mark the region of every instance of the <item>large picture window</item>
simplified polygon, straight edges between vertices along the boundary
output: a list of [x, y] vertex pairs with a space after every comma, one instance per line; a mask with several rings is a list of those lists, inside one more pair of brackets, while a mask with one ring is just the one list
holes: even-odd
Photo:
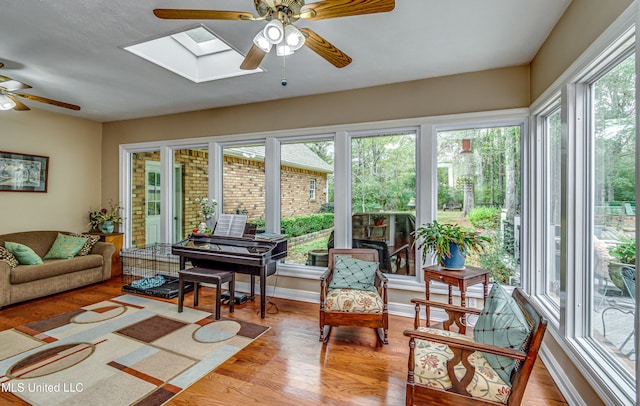
[[414, 254], [412, 233], [415, 229], [416, 167], [416, 131], [408, 131], [388, 134], [353, 137], [351, 143], [351, 197], [352, 247], [357, 248], [370, 248], [378, 250], [381, 261], [381, 269], [384, 273], [407, 276], [416, 276], [416, 263]]
[[224, 146], [223, 151], [224, 158], [223, 169], [223, 193], [222, 212], [228, 214], [238, 214], [247, 216], [247, 223], [255, 225], [257, 230], [264, 231], [266, 214], [265, 171], [265, 146], [257, 143], [252, 145], [244, 145]]
[[560, 107], [556, 105], [543, 119], [544, 175], [544, 234], [545, 246], [544, 255], [545, 271], [542, 275], [543, 281], [543, 294], [551, 300], [554, 305], [554, 311], [559, 312], [561, 288], [560, 269], [561, 208], [561, 112]]
[[590, 282], [591, 304], [589, 335], [621, 366], [630, 374], [635, 376], [635, 351], [634, 340], [636, 259], [635, 255], [636, 239], [635, 216], [636, 203], [635, 152], [636, 137], [635, 128], [635, 55], [628, 54], [590, 85], [591, 132], [590, 137], [592, 174], [590, 207], [592, 231], [589, 235], [591, 242]]
[[289, 238], [287, 263], [321, 267], [327, 267], [329, 239], [332, 235], [334, 223], [333, 180], [334, 144], [333, 140], [316, 140], [301, 142], [285, 142], [281, 144], [280, 177], [280, 205], [281, 229]]
[[437, 218], [440, 223], [457, 224], [465, 228], [475, 230], [491, 239], [482, 252], [468, 254], [468, 264], [490, 270], [492, 280], [499, 283], [519, 286], [521, 278], [520, 264], [521, 252], [521, 184], [520, 147], [522, 126], [515, 126], [443, 131], [438, 132], [438, 211]]

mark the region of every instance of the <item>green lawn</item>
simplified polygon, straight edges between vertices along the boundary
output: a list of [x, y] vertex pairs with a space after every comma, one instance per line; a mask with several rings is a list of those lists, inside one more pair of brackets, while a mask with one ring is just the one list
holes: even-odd
[[287, 263], [306, 264], [308, 256], [307, 253], [312, 250], [326, 250], [328, 242], [329, 236], [314, 240], [307, 243], [298, 245], [288, 251], [288, 256], [286, 260]]

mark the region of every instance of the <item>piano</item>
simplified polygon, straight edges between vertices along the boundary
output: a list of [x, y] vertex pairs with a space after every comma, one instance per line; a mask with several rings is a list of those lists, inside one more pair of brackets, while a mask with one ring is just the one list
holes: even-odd
[[266, 278], [276, 272], [277, 262], [287, 256], [287, 238], [276, 238], [272, 240], [256, 240], [253, 236], [240, 238], [217, 236], [201, 233], [203, 234], [193, 234], [184, 240], [172, 245], [172, 254], [180, 256], [180, 270], [184, 269], [188, 260], [193, 266], [219, 270], [231, 271], [251, 275], [251, 293], [250, 300], [255, 300], [255, 277], [260, 276], [260, 306], [261, 318], [265, 318], [266, 298]]

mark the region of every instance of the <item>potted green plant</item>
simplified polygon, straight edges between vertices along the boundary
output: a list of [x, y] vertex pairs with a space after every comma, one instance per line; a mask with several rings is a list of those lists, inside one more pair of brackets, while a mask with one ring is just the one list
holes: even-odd
[[374, 220], [374, 225], [378, 226], [383, 224], [384, 222], [385, 216], [381, 214], [373, 214], [372, 217], [373, 222]]
[[621, 275], [621, 266], [624, 265], [635, 268], [636, 258], [636, 243], [634, 238], [628, 238], [621, 240], [620, 244], [619, 244], [609, 248], [609, 253], [614, 260], [609, 262], [609, 277], [615, 286], [617, 287], [627, 294], [628, 294]]
[[420, 226], [414, 233], [416, 239], [417, 247], [422, 250], [422, 255], [423, 263], [426, 263], [428, 257], [431, 253], [435, 254], [438, 264], [449, 269], [463, 269], [466, 258], [466, 254], [470, 251], [480, 251], [484, 246], [484, 244], [492, 240], [488, 237], [484, 236], [477, 232], [472, 230], [466, 229], [456, 224], [452, 224], [440, 223], [434, 220], [433, 222]]
[[118, 204], [114, 205], [112, 200], [109, 200], [109, 207], [108, 209], [104, 207], [100, 209], [94, 210], [89, 212], [89, 224], [92, 230], [101, 231], [105, 234], [111, 234], [114, 230], [114, 225], [122, 223], [122, 218], [120, 213], [123, 208]]

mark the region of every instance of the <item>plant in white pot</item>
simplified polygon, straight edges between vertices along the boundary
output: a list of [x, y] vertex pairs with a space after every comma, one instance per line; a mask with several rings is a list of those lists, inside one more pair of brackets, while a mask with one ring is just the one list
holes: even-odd
[[485, 243], [490, 242], [490, 238], [482, 235], [475, 231], [463, 228], [456, 224], [452, 224], [440, 223], [434, 220], [433, 222], [420, 226], [414, 233], [416, 239], [417, 247], [422, 250], [422, 255], [423, 263], [426, 263], [428, 257], [432, 252], [436, 257], [438, 264], [448, 269], [463, 269], [465, 262], [467, 253], [471, 251], [479, 251], [483, 249]]

